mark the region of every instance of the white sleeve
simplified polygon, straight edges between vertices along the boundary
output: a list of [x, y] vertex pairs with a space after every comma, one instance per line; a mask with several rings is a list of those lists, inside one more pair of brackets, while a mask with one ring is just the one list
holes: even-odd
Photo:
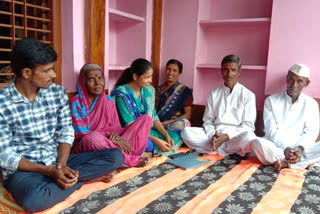
[[280, 129], [277, 122], [273, 111], [275, 107], [275, 106], [272, 105], [270, 97], [265, 100], [263, 116], [264, 120], [264, 131], [267, 138], [274, 143], [279, 147], [284, 150], [286, 148], [291, 145], [291, 140], [288, 133], [286, 129]]
[[207, 103], [204, 114], [203, 119], [203, 127], [209, 139], [211, 139], [213, 135], [214, 137], [215, 131], [215, 124], [214, 126], [215, 116], [213, 106], [213, 93], [211, 92], [208, 97], [207, 102]]
[[304, 114], [305, 120], [303, 131], [300, 135], [299, 139], [296, 144], [295, 147], [299, 146], [303, 146], [305, 150], [306, 150], [315, 144], [316, 139], [319, 133], [319, 107], [317, 103], [315, 102], [311, 102], [313, 103], [308, 103], [308, 107]]

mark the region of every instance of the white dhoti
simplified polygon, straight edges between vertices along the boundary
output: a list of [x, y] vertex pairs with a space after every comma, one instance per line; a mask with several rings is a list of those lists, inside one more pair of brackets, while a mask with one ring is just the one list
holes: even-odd
[[[188, 147], [197, 151], [201, 153], [218, 154], [224, 156], [235, 153], [241, 155], [239, 156], [244, 156], [252, 151], [253, 151], [257, 158], [264, 164], [269, 165], [274, 164], [278, 160], [285, 160], [284, 150], [278, 147], [274, 143], [264, 138], [256, 137], [253, 132], [244, 132], [232, 138], [228, 141], [224, 143], [218, 148], [218, 152], [213, 152], [212, 147], [211, 139], [209, 139], [203, 128], [197, 127], [187, 127], [181, 131], [181, 136], [184, 142]], [[289, 168], [299, 169], [303, 169], [307, 168], [311, 164], [320, 161], [320, 143], [316, 143], [303, 153], [299, 162], [295, 164], [289, 164]]]
[[[284, 160], [285, 158], [284, 152], [281, 148], [277, 147], [274, 143], [264, 138], [256, 138], [256, 139], [252, 141], [252, 149], [259, 160], [264, 164], [273, 164], [278, 160]], [[298, 163], [294, 164], [289, 164], [289, 168], [300, 169], [304, 169], [308, 167], [309, 165], [314, 163], [318, 161], [320, 161], [320, 143], [316, 143], [312, 146], [302, 154], [301, 159]]]
[[233, 154], [235, 153], [244, 156], [248, 153], [250, 153], [252, 149], [250, 143], [253, 139], [257, 138], [253, 132], [247, 131], [235, 136], [228, 141], [224, 143], [218, 148], [218, 152], [213, 152], [212, 147], [211, 138], [210, 140], [203, 128], [199, 127], [185, 127], [181, 132], [181, 136], [184, 142], [188, 147], [197, 151], [197, 152], [204, 153], [214, 154], [218, 153], [220, 155], [225, 156], [229, 154]]

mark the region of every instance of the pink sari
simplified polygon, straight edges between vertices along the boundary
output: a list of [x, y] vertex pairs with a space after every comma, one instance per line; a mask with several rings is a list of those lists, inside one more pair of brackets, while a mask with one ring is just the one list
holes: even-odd
[[131, 166], [137, 165], [146, 147], [153, 121], [147, 114], [140, 117], [133, 123], [126, 128], [122, 128], [119, 119], [115, 104], [111, 97], [105, 95], [104, 93], [99, 95], [90, 106], [87, 88], [81, 75], [79, 75], [78, 88], [78, 94], [71, 98], [70, 102], [73, 124], [76, 139], [73, 146], [72, 153], [88, 152], [100, 149], [115, 148], [120, 148], [108, 139], [109, 134], [113, 132], [117, 133], [131, 145], [132, 151], [129, 155], [123, 151], [121, 152], [124, 156], [124, 164]]

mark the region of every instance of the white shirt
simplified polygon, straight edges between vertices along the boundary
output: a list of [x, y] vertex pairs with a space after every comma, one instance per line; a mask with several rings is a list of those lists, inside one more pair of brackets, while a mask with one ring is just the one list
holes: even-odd
[[223, 85], [223, 86], [215, 89], [209, 94], [205, 111], [203, 118], [203, 127], [210, 140], [215, 133], [217, 129], [219, 133], [228, 134], [230, 139], [239, 134], [246, 131], [255, 131], [256, 109], [255, 95], [241, 84], [237, 83], [234, 87], [231, 94], [229, 88]]
[[288, 147], [294, 148], [298, 146], [303, 146], [306, 150], [314, 144], [319, 132], [319, 110], [318, 103], [312, 98], [301, 93], [296, 102], [292, 104], [292, 98], [288, 96], [286, 91], [284, 91], [270, 96], [266, 99], [264, 107], [264, 115], [265, 137], [276, 144], [280, 148], [284, 149]]

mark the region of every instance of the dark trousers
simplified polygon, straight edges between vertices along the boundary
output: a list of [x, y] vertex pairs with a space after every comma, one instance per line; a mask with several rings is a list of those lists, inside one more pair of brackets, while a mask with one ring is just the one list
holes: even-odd
[[8, 178], [3, 181], [4, 185], [11, 194], [15, 201], [28, 212], [35, 212], [44, 210], [62, 201], [82, 186], [84, 182], [89, 181], [101, 176], [109, 173], [120, 167], [124, 159], [121, 150], [117, 149], [105, 149], [92, 152], [73, 154], [70, 155], [67, 164], [71, 168], [79, 171], [79, 175], [78, 182], [71, 188], [64, 190], [57, 185], [54, 179], [37, 173], [29, 172], [16, 172], [8, 176]]

